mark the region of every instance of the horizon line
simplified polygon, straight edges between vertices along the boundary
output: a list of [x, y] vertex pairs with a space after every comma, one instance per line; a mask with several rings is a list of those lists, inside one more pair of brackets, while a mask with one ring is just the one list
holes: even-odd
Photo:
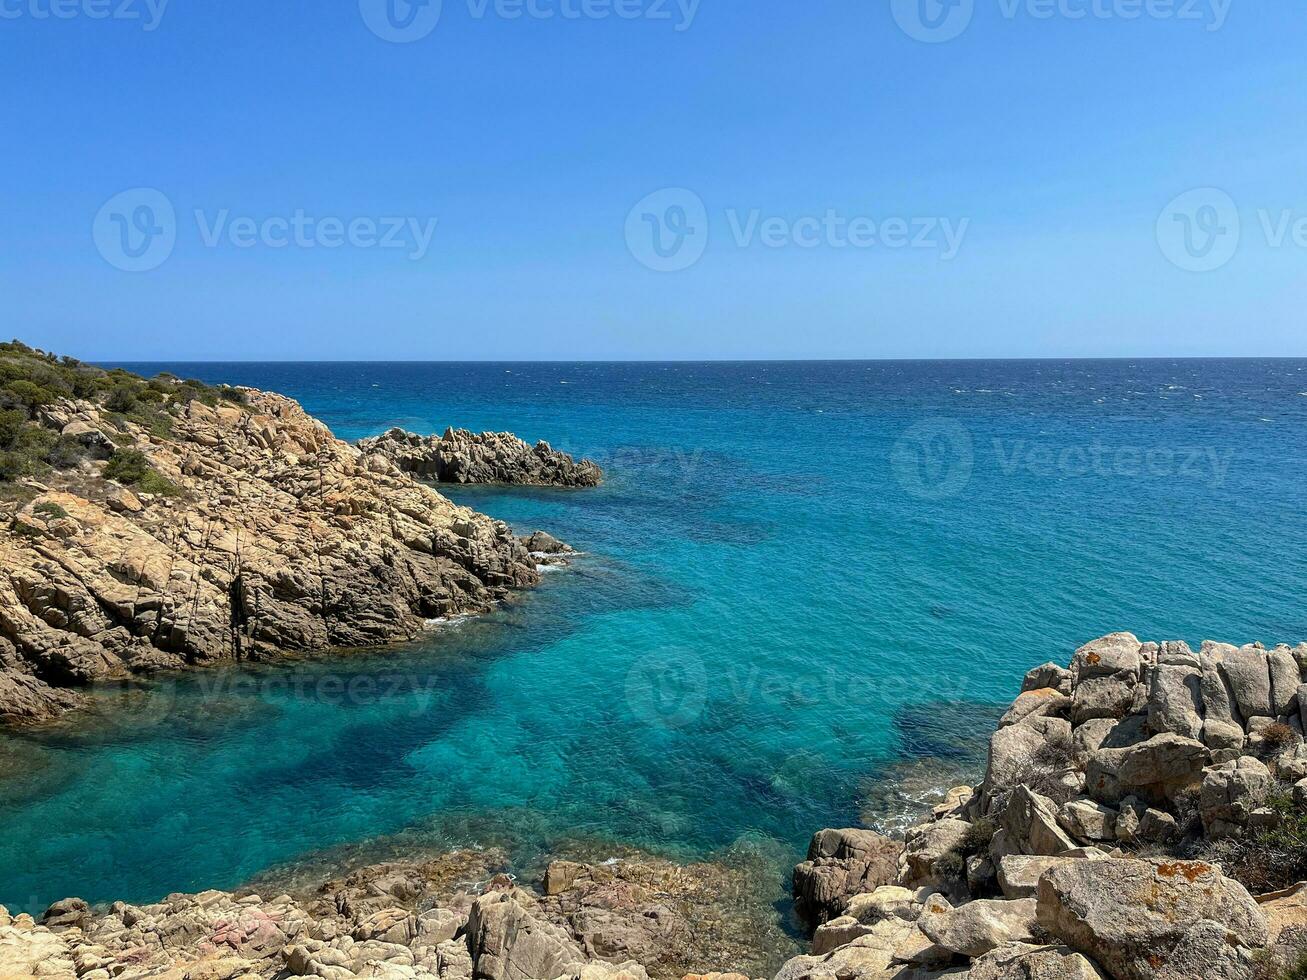
[[184, 358], [82, 358], [87, 363], [98, 365], [147, 364], [296, 364], [311, 365], [350, 364], [402, 365], [463, 364], [560, 364], [586, 364], [590, 365], [637, 364], [661, 365], [676, 364], [775, 364], [898, 363], [1073, 362], [1202, 361], [1307, 361], [1307, 354], [1277, 355], [1149, 355], [989, 356], [915, 357], [707, 358], [646, 358], [512, 359], [490, 358], [462, 359], [428, 359], [330, 358], [326, 359]]

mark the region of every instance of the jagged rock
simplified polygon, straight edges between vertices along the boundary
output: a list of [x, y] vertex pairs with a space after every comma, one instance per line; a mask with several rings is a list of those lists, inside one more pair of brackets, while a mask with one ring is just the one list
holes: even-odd
[[1148, 701], [1148, 725], [1156, 732], [1169, 732], [1197, 740], [1202, 733], [1203, 721], [1201, 714], [1201, 671], [1195, 667], [1175, 664], [1160, 664], [1152, 670]]
[[39, 920], [42, 925], [56, 932], [68, 928], [80, 928], [91, 919], [90, 905], [80, 898], [68, 898], [50, 905]]
[[1053, 800], [1034, 792], [1025, 785], [1020, 785], [1013, 791], [999, 821], [1008, 838], [1022, 853], [1032, 855], [1055, 855], [1075, 847], [1076, 843], [1060, 827], [1057, 816], [1058, 810]]
[[950, 907], [936, 896], [928, 900], [917, 923], [922, 932], [936, 944], [955, 953], [971, 957], [978, 957], [1003, 944], [1010, 942], [1028, 942], [1033, 939], [1036, 926], [1036, 898], [1012, 899], [980, 899], [955, 907]]
[[544, 531], [536, 531], [522, 541], [532, 555], [538, 554], [549, 555], [570, 554], [575, 550]]
[[999, 861], [998, 881], [1004, 897], [1010, 899], [1032, 898], [1036, 896], [1039, 878], [1049, 870], [1071, 860], [1097, 860], [1106, 856], [1094, 847], [1070, 852], [1059, 856], [1007, 855]]
[[[945, 887], [965, 873], [965, 866], [960, 863], [959, 850], [971, 832], [972, 824], [956, 819], [945, 819], [911, 828], [905, 835], [904, 847], [899, 860], [899, 885], [910, 887], [931, 884]], [[958, 861], [959, 867], [952, 867], [953, 861]]]
[[[0, 665], [0, 722], [14, 724], [30, 724], [48, 721], [84, 703], [84, 697], [73, 691], [53, 687], [21, 669], [6, 669]], [[8, 642], [0, 638], [0, 644]]]
[[810, 843], [807, 860], [796, 866], [793, 873], [793, 889], [796, 911], [803, 918], [815, 926], [841, 914], [849, 898], [860, 893], [871, 891], [896, 879], [902, 845], [870, 830], [858, 829], [827, 829], [816, 834]]
[[563, 487], [595, 487], [602, 482], [602, 471], [590, 460], [575, 461], [569, 454], [554, 450], [544, 441], [532, 446], [510, 433], [473, 433], [467, 430], [448, 429], [440, 436], [422, 437], [395, 427], [380, 436], [359, 441], [359, 449], [367, 456], [379, 456], [392, 462], [405, 472], [441, 483], [476, 484], [509, 484]]
[[[1240, 884], [1224, 877], [1214, 865], [1188, 861], [1114, 859], [1101, 861], [1071, 861], [1051, 870], [1040, 879], [1037, 906], [1038, 924], [1061, 941], [1102, 965], [1112, 976], [1124, 980], [1154, 980], [1173, 959], [1182, 962], [1206, 934], [1206, 922], [1218, 923], [1245, 949], [1265, 947], [1268, 937], [1265, 915]], [[1200, 925], [1204, 927], [1195, 938], [1189, 932]]]
[[1249, 756], [1244, 756], [1236, 760], [1210, 767], [1205, 770], [1201, 790], [1199, 804], [1204, 830], [1209, 837], [1219, 838], [1237, 835], [1248, 824], [1251, 813], [1263, 804], [1274, 784], [1274, 780], [1268, 768], [1261, 761]]
[[968, 980], [1104, 980], [1103, 975], [1092, 962], [1082, 955], [1065, 946], [1040, 946], [1023, 943], [1009, 943], [998, 947], [973, 962], [967, 975]]

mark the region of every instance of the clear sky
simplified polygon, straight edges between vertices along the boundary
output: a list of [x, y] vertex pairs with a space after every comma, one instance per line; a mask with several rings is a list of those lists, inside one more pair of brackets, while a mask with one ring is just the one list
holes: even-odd
[[1290, 0], [948, 0], [555, 0], [327, 0], [0, 0], [4, 213], [0, 228], [0, 332], [90, 359], [573, 359], [1307, 354], [1307, 7]]

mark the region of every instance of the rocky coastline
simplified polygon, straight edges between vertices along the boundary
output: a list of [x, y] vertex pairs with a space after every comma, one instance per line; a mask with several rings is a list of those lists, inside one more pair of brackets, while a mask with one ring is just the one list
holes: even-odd
[[45, 722], [83, 703], [79, 689], [98, 682], [222, 662], [275, 657], [288, 652], [377, 645], [413, 639], [430, 619], [487, 612], [519, 590], [539, 583], [539, 565], [565, 561], [566, 547], [545, 535], [551, 551], [534, 554], [505, 524], [451, 502], [379, 453], [365, 453], [337, 438], [289, 397], [251, 389], [220, 389], [166, 377], [149, 380], [46, 355], [16, 343], [0, 345], [0, 490], [0, 724]]
[[503, 432], [474, 433], [468, 430], [448, 428], [441, 436], [420, 436], [396, 427], [379, 436], [359, 441], [358, 446], [367, 457], [377, 456], [391, 461], [404, 472], [432, 482], [454, 484], [491, 484], [570, 488], [588, 488], [600, 485], [604, 476], [598, 465], [588, 459], [576, 460], [568, 454], [554, 449], [544, 440], [531, 445], [511, 433]]
[[[1033, 669], [991, 738], [983, 780], [955, 788], [899, 841], [865, 829], [830, 829], [817, 833], [792, 882], [796, 909], [812, 929], [811, 951], [786, 960], [774, 980], [1199, 980], [1294, 980], [1307, 964], [1307, 850], [1307, 749], [1302, 734], [1307, 705], [1307, 643], [1296, 648], [1145, 642], [1119, 632], [1080, 647], [1067, 669], [1052, 662]], [[681, 977], [744, 980], [764, 940], [739, 912], [740, 884], [718, 865], [681, 865], [640, 854], [603, 862], [554, 860], [531, 888], [503, 873], [502, 854], [466, 850], [421, 863], [392, 863], [362, 869], [303, 893], [266, 900], [251, 891], [172, 895], [159, 904], [91, 909], [75, 898], [56, 903], [38, 919], [0, 911], [0, 976], [199, 980], [384, 977], [399, 980], [643, 980]]]

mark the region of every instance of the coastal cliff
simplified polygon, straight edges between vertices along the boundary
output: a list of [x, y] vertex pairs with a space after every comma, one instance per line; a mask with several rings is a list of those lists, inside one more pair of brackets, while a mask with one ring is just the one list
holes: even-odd
[[538, 560], [505, 524], [450, 502], [379, 454], [363, 455], [285, 396], [249, 389], [216, 388], [168, 377], [146, 379], [54, 357], [16, 343], [0, 345], [0, 722], [44, 720], [79, 704], [78, 687], [140, 673], [325, 648], [366, 646], [413, 638], [428, 619], [489, 611], [516, 589], [538, 583]]
[[[1307, 706], [1307, 648], [1146, 643], [1120, 632], [1081, 646], [1067, 668], [1051, 663], [1032, 669], [992, 737], [983, 780], [956, 788], [900, 841], [860, 828], [821, 831], [794, 875], [795, 908], [815, 927], [810, 952], [786, 960], [774, 980], [1298, 980], [1307, 966], [1307, 748], [1301, 735]], [[0, 975], [108, 980], [155, 976], [179, 980], [384, 977], [399, 980], [638, 980], [683, 976], [690, 980], [745, 980], [745, 976], [705, 971], [756, 967], [774, 938], [745, 907], [749, 884], [718, 865], [679, 865], [637, 854], [598, 863], [554, 861], [532, 888], [500, 872], [503, 856], [479, 851], [360, 869], [301, 895], [266, 900], [252, 890], [170, 896], [159, 904], [91, 909], [76, 898], [57, 903], [37, 919], [0, 910]]]
[[484, 432], [479, 434], [466, 430], [449, 428], [440, 436], [424, 437], [393, 427], [382, 435], [359, 441], [359, 448], [369, 456], [378, 456], [392, 461], [404, 472], [439, 483], [464, 484], [501, 484], [546, 487], [579, 488], [596, 487], [602, 482], [603, 474], [598, 465], [587, 459], [579, 461], [541, 441], [532, 446], [511, 433]]

